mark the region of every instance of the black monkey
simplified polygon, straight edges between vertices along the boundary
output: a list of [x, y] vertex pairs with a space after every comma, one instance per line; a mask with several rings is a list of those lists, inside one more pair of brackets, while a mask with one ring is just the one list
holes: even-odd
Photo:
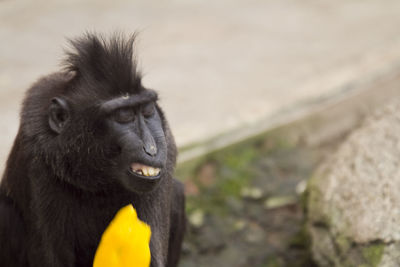
[[20, 266], [39, 267], [92, 267], [95, 252], [103, 232], [119, 209], [130, 203], [136, 208], [139, 218], [151, 225], [152, 233], [150, 246], [151, 254], [151, 266], [177, 266], [185, 225], [183, 186], [172, 177], [176, 159], [176, 146], [163, 113], [157, 103], [157, 94], [152, 90], [144, 88], [133, 57], [134, 36], [128, 39], [115, 35], [108, 39], [94, 34], [87, 34], [82, 38], [71, 41], [73, 50], [67, 54], [64, 70], [41, 79], [28, 90], [22, 106], [19, 131], [14, 142], [0, 186], [0, 266], [16, 267]]

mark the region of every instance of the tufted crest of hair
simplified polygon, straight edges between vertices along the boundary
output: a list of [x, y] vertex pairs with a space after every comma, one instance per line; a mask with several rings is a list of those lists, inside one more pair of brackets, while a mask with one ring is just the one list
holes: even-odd
[[[110, 94], [114, 95], [117, 93], [123, 94], [128, 93], [135, 93], [141, 85], [141, 76], [137, 69], [136, 59], [134, 55], [134, 44], [136, 35], [134, 34], [127, 38], [121, 34], [113, 34], [110, 38], [106, 38], [101, 35], [92, 33], [87, 33], [82, 37], [77, 39], [73, 39], [69, 41], [73, 48], [66, 53], [67, 57], [64, 62], [65, 70], [75, 72], [78, 79], [84, 83], [90, 85], [90, 88], [98, 88], [103, 91], [109, 91]], [[103, 88], [99, 88], [99, 84]]]

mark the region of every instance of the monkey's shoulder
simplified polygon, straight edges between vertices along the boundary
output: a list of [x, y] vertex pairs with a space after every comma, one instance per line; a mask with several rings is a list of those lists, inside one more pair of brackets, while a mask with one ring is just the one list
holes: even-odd
[[184, 184], [176, 178], [173, 178], [172, 180], [172, 184], [174, 193], [181, 195], [184, 195]]
[[6, 266], [25, 266], [24, 264], [26, 260], [25, 253], [25, 226], [22, 218], [18, 209], [14, 204], [12, 199], [4, 195], [0, 195], [0, 244], [9, 244], [6, 246], [2, 246], [2, 249], [0, 251], [0, 262]]

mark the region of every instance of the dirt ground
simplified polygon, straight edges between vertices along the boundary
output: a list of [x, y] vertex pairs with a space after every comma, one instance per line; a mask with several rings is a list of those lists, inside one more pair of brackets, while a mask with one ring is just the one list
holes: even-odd
[[182, 166], [177, 172], [179, 177], [186, 176], [187, 209], [189, 225], [183, 249], [183, 256], [180, 267], [209, 266], [229, 266], [233, 267], [258, 266], [300, 266], [314, 267], [308, 249], [309, 240], [303, 228], [304, 216], [303, 194], [307, 180], [321, 161], [334, 149], [343, 137], [315, 146], [308, 145], [300, 140], [292, 140], [279, 130], [265, 136], [261, 136], [214, 153], [203, 158], [196, 162]]

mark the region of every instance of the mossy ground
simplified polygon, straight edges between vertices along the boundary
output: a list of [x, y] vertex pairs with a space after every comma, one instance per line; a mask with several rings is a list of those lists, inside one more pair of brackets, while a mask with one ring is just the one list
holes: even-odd
[[309, 146], [301, 142], [301, 138], [293, 138], [282, 129], [274, 131], [212, 153], [194, 161], [183, 164], [177, 169], [177, 176], [184, 181], [187, 195], [187, 212], [189, 224], [180, 265], [181, 267], [202, 266], [232, 266], [266, 266], [314, 266], [308, 250], [309, 239], [303, 227], [304, 219], [301, 191], [305, 181], [310, 177], [318, 164], [335, 145], [327, 144], [316, 146]]
[[379, 243], [375, 243], [377, 244], [372, 244], [363, 248], [362, 253], [367, 262], [369, 262], [370, 263], [372, 267], [377, 267], [380, 262], [381, 261], [384, 250], [384, 245]]

